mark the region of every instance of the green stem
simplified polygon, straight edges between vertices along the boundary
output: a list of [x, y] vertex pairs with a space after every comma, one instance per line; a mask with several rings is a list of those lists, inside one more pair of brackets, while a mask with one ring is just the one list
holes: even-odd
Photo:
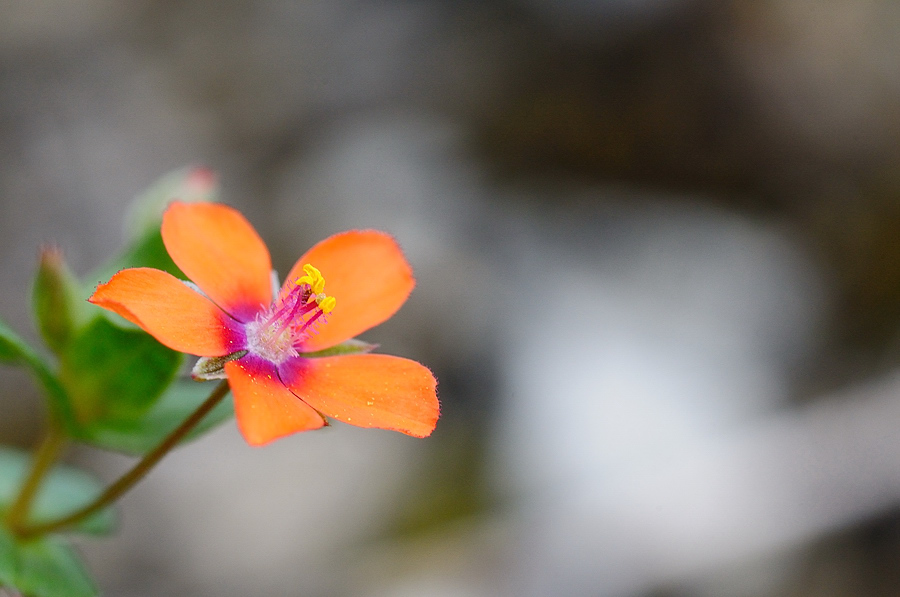
[[65, 437], [57, 424], [51, 423], [33, 458], [31, 468], [14, 502], [7, 513], [6, 520], [8, 526], [13, 529], [19, 528], [29, 513], [33, 501], [45, 476], [55, 462], [65, 442]]
[[75, 512], [57, 519], [30, 526], [20, 527], [16, 534], [23, 539], [34, 537], [61, 530], [81, 521], [114, 502], [138, 482], [170, 451], [227, 395], [229, 388], [227, 381], [222, 381], [199, 407], [155, 448], [149, 452], [130, 470], [112, 484], [93, 501]]

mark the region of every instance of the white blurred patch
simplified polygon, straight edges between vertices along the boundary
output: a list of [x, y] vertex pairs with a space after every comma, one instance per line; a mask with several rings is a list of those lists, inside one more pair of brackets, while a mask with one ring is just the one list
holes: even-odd
[[814, 324], [821, 314], [822, 298], [812, 267], [783, 232], [713, 209], [639, 202], [617, 204], [557, 221], [545, 214], [530, 218], [522, 248], [521, 278], [510, 291], [506, 362], [507, 391], [496, 472], [520, 502], [521, 542], [514, 586], [525, 595], [614, 595], [631, 593], [673, 573], [738, 554], [754, 530], [746, 506], [769, 489], [751, 484], [758, 478], [730, 465], [741, 462], [731, 441], [748, 425], [775, 411], [786, 395], [787, 369], [808, 349]]

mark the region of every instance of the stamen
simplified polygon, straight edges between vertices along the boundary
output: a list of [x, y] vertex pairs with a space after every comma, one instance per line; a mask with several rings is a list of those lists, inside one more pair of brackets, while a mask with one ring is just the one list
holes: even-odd
[[327, 297], [323, 294], [319, 300], [317, 301], [320, 309], [324, 314], [328, 314], [335, 308], [336, 304], [336, 299], [333, 297]]
[[319, 270], [310, 264], [305, 264], [302, 269], [307, 274], [297, 279], [295, 283], [299, 285], [308, 283], [313, 293], [317, 295], [324, 292], [324, 288], [325, 282], [324, 278]]
[[302, 334], [309, 330], [312, 325], [316, 323], [319, 318], [326, 314], [323, 312], [325, 311], [319, 310], [308, 320], [300, 326], [297, 330], [298, 334]]
[[288, 358], [297, 355], [306, 339], [312, 334], [318, 325], [325, 322], [324, 316], [331, 312], [335, 307], [337, 300], [324, 294], [325, 281], [320, 271], [311, 265], [307, 264], [302, 267], [305, 275], [296, 279], [292, 285], [280, 292], [270, 309], [260, 315], [257, 320], [247, 325], [248, 346], [252, 352], [270, 361], [279, 364]]

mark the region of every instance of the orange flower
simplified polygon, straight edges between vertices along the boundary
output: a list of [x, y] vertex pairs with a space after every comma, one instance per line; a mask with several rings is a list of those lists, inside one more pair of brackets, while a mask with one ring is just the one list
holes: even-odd
[[331, 348], [388, 319], [400, 308], [415, 285], [410, 267], [395, 241], [385, 233], [374, 231], [351, 231], [334, 235], [317, 244], [297, 261], [279, 292], [273, 289], [270, 254], [251, 224], [237, 211], [222, 204], [173, 202], [163, 215], [162, 236], [171, 258], [194, 283], [185, 283], [165, 272], [149, 268], [126, 269], [115, 274], [107, 284], [100, 284], [88, 301], [124, 316], [172, 349], [203, 357], [194, 370], [199, 378], [227, 377], [233, 394], [238, 426], [248, 443], [258, 446], [292, 433], [320, 428], [327, 423], [323, 415], [357, 426], [390, 429], [421, 438], [430, 435], [440, 414], [435, 379], [429, 370], [417, 362], [389, 355], [355, 354], [309, 358], [308, 353]]

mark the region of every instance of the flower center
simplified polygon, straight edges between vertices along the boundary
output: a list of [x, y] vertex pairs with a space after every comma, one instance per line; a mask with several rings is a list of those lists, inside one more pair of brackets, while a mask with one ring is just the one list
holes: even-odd
[[261, 313], [254, 321], [246, 324], [247, 344], [249, 351], [277, 365], [292, 357], [297, 356], [303, 343], [315, 330], [318, 325], [325, 322], [325, 316], [335, 308], [336, 300], [324, 293], [325, 280], [320, 271], [308, 263], [302, 267], [305, 274], [285, 286], [268, 310]]

